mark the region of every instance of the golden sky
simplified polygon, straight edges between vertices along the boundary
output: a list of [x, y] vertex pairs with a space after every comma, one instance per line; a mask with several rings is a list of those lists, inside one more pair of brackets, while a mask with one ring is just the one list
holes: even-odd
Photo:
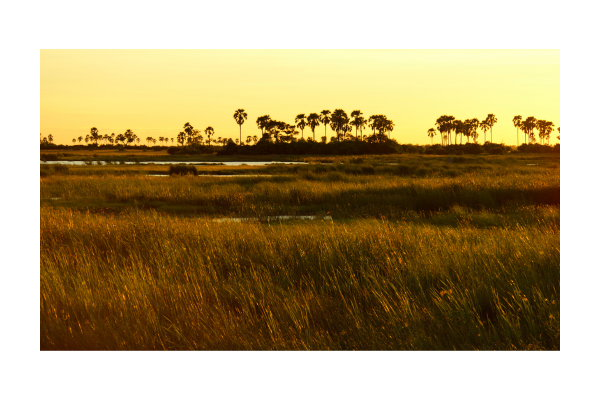
[[[100, 134], [122, 133], [129, 128], [144, 142], [146, 137], [175, 137], [187, 121], [200, 130], [212, 125], [216, 137], [239, 138], [239, 128], [233, 117], [234, 110], [244, 108], [249, 118], [242, 127], [242, 137], [261, 134], [255, 123], [257, 117], [268, 114], [271, 118], [293, 124], [296, 114], [343, 108], [348, 114], [357, 108], [367, 117], [374, 114], [384, 114], [396, 124], [391, 136], [401, 143], [431, 144], [427, 131], [441, 114], [452, 115], [458, 119], [478, 118], [482, 120], [491, 112], [499, 119], [493, 129], [494, 142], [516, 144], [516, 130], [511, 122], [515, 115], [530, 116], [551, 121], [560, 127], [560, 50], [40, 50], [40, 131], [43, 136], [52, 134], [56, 144], [71, 144], [72, 138], [88, 135], [91, 127], [97, 127]], [[551, 144], [558, 142], [556, 129], [551, 135]], [[323, 136], [324, 127], [316, 128], [317, 137]], [[305, 128], [305, 138], [311, 129]], [[524, 140], [520, 132], [519, 144]], [[433, 143], [441, 141], [437, 135]]]

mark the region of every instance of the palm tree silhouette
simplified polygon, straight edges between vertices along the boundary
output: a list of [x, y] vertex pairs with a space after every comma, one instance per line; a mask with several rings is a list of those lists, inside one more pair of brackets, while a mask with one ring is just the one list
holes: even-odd
[[81, 136], [78, 137], [78, 141], [80, 144], [83, 139], [83, 137]]
[[320, 116], [316, 113], [311, 113], [307, 118], [307, 123], [311, 130], [313, 134], [313, 141], [315, 141], [315, 128], [319, 126], [320, 124]]
[[303, 137], [303, 131], [307, 124], [305, 118], [306, 120], [306, 118], [305, 114], [298, 114], [295, 119], [296, 127], [298, 127], [302, 132], [302, 139]]
[[207, 136], [208, 140], [208, 146], [210, 147], [211, 136], [214, 135], [214, 129], [210, 126], [206, 128], [205, 131], [204, 131]]
[[488, 127], [489, 125], [490, 130], [491, 138], [490, 142], [493, 143], [493, 136], [492, 129], [494, 125], [497, 121], [497, 119], [494, 114], [488, 114], [487, 118], [486, 119]]
[[428, 136], [432, 139], [431, 140], [433, 146], [433, 137], [434, 137], [436, 133], [434, 129], [435, 128], [429, 128], [427, 132], [428, 132]]
[[331, 119], [329, 116], [330, 113], [331, 115], [331, 111], [329, 110], [323, 110], [321, 113], [320, 118], [320, 122], [324, 124], [325, 128], [325, 138], [327, 138], [326, 133], [326, 126], [330, 123]]
[[96, 143], [96, 145], [99, 137], [99, 133], [97, 128], [96, 127], [92, 127], [90, 131], [90, 139]]
[[519, 134], [519, 129], [521, 126], [522, 120], [522, 116], [520, 115], [518, 115], [514, 117], [512, 121], [513, 121], [513, 125], [516, 127], [517, 131], [517, 146], [519, 145], [519, 141], [518, 136], [519, 138], [518, 132]]
[[240, 109], [236, 110], [233, 116], [240, 128], [240, 136], [239, 140], [240, 144], [242, 142], [241, 135], [241, 127], [242, 125], [248, 117], [248, 116], [244, 109]]
[[526, 120], [522, 122], [521, 127], [524, 132], [525, 132], [528, 144], [531, 140], [535, 142], [535, 137], [533, 134], [533, 130], [536, 126], [537, 120], [535, 117], [531, 116], [526, 119]]
[[183, 127], [185, 134], [187, 137], [187, 143], [190, 144], [191, 144], [193, 136], [193, 131], [194, 129], [192, 125], [188, 122], [186, 122]]
[[355, 127], [355, 136], [358, 137], [358, 131], [360, 124], [360, 120], [362, 117], [363, 113], [359, 110], [355, 110], [351, 112], [350, 117], [354, 119], [349, 124]]
[[261, 132], [264, 136], [265, 130], [264, 132], [265, 128], [268, 128], [269, 124], [271, 121], [271, 119], [269, 115], [263, 115], [265, 116], [258, 117], [256, 121], [258, 128], [261, 129]]
[[348, 124], [349, 120], [347, 115], [344, 110], [340, 109], [336, 109], [331, 115], [330, 122], [331, 128], [335, 130], [339, 141], [340, 137], [340, 132], [344, 133], [344, 138], [346, 131], [345, 129]]
[[482, 121], [479, 125], [482, 130], [483, 130], [484, 134], [484, 145], [486, 142], [486, 133], [489, 128], [488, 122], [487, 118], [486, 120]]

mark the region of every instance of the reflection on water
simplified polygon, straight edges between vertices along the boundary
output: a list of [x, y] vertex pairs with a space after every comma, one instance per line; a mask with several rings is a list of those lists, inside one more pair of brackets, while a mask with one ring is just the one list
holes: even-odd
[[[194, 161], [190, 162], [174, 161], [142, 161], [138, 162], [134, 161], [127, 161], [123, 164], [146, 164], [160, 165], [181, 164], [201, 166], [204, 165], [214, 165], [237, 166], [247, 165], [252, 166], [278, 164], [307, 164], [304, 162], [295, 162], [289, 161], [285, 162], [275, 161], [238, 161], [216, 162], [204, 162]], [[89, 160], [91, 161], [40, 161], [41, 164], [54, 164], [77, 165], [84, 165], [92, 163], [96, 165], [99, 163], [106, 164], [106, 162], [104, 161]], [[122, 164], [121, 162], [112, 162], [112, 165], [118, 165]]]
[[[199, 177], [271, 177], [274, 175], [249, 175], [251, 174], [245, 175], [227, 175], [207, 174], [200, 174], [196, 176]], [[149, 174], [145, 176], [158, 177], [167, 177], [171, 175], [166, 174]]]
[[299, 216], [283, 215], [281, 216], [271, 216], [264, 218], [226, 218], [214, 219], [215, 222], [234, 222], [257, 221], [261, 221], [272, 222], [286, 220], [315, 220], [332, 221], [332, 217], [328, 215], [326, 216]]

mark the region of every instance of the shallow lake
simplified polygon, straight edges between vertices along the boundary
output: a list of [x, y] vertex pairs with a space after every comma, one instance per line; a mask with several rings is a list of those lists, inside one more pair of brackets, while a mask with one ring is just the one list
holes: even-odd
[[[251, 174], [245, 175], [227, 175], [207, 174], [199, 174], [198, 177], [271, 177], [274, 175], [249, 175]], [[158, 177], [167, 177], [171, 175], [166, 174], [148, 174], [145, 176]]]
[[328, 215], [324, 216], [300, 216], [283, 215], [279, 216], [271, 216], [264, 218], [222, 218], [212, 220], [218, 222], [234, 222], [257, 221], [265, 221], [269, 222], [287, 220], [315, 220], [332, 221], [332, 217]]
[[[278, 164], [307, 164], [304, 162], [299, 162], [261, 161], [238, 161], [216, 162], [192, 161], [188, 162], [176, 161], [140, 161], [139, 164], [147, 164], [162, 165], [179, 164], [196, 165], [198, 166], [214, 164], [228, 166], [238, 166], [245, 165], [252, 166]], [[40, 161], [40, 164], [54, 164], [77, 165], [85, 165], [86, 161]], [[91, 160], [87, 162], [92, 162], [95, 166], [99, 161], [104, 165], [107, 163], [103, 161]], [[134, 161], [126, 161], [125, 164], [138, 164]], [[121, 162], [113, 162], [112, 165], [117, 165]]]

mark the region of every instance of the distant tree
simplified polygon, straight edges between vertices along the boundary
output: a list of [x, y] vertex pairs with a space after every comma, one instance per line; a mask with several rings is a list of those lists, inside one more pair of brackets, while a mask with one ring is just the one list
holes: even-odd
[[170, 138], [171, 142], [171, 144], [172, 146], [174, 142], [174, 138]]
[[465, 136], [467, 136], [467, 142], [469, 142], [471, 137], [474, 141], [475, 143], [477, 140], [478, 135], [477, 130], [479, 126], [479, 121], [477, 118], [473, 118], [465, 121], [466, 126], [464, 132]]
[[307, 124], [305, 114], [298, 114], [295, 119], [296, 127], [298, 127], [302, 132], [302, 139], [303, 137], [303, 131]]
[[557, 128], [559, 135], [558, 134], [557, 138], [560, 142], [560, 127]]
[[319, 114], [315, 113], [311, 113], [307, 118], [307, 123], [311, 130], [313, 134], [313, 140], [315, 140], [315, 128], [319, 126], [320, 124], [320, 118]]
[[88, 144], [90, 139], [89, 136], [90, 135], [86, 135], [85, 139], [85, 143]]
[[522, 117], [521, 115], [517, 115], [516, 117], [515, 115], [512, 121], [513, 121], [513, 125], [516, 127], [517, 131], [517, 147], [519, 144], [519, 129], [521, 126], [522, 121]]
[[350, 117], [353, 119], [348, 123], [355, 128], [355, 137], [358, 137], [358, 131], [359, 127], [357, 122], [359, 117], [360, 117], [364, 114], [359, 110], [355, 110], [351, 112]]
[[136, 147], [140, 142], [140, 138], [138, 137], [136, 137], [135, 141], [136, 139]]
[[251, 141], [252, 143], [252, 138], [251, 136], [247, 136], [246, 141], [245, 141], [247, 145], [250, 145]]
[[265, 129], [268, 128], [271, 119], [269, 115], [263, 115], [265, 116], [258, 117], [256, 122], [259, 129], [261, 129], [261, 133], [263, 134], [265, 133]]
[[349, 119], [345, 111], [341, 109], [336, 109], [331, 115], [330, 119], [330, 123], [331, 127], [336, 133], [337, 139], [340, 140], [341, 134], [346, 132], [345, 127], [349, 124]]
[[258, 141], [258, 137], [255, 135], [252, 136], [252, 140], [254, 143], [254, 145], [256, 145]]
[[122, 135], [125, 137], [126, 145], [127, 145], [135, 140], [135, 136], [132, 130], [131, 129], [127, 129], [125, 133]]
[[434, 137], [436, 133], [434, 129], [435, 128], [431, 128], [426, 132], [428, 132], [428, 136], [432, 139], [431, 140], [433, 146], [433, 137]]
[[437, 131], [440, 133], [441, 143], [443, 147], [444, 141], [443, 136], [444, 134], [443, 117], [439, 117], [436, 121], [436, 124], [435, 124]]
[[208, 142], [209, 147], [210, 147], [210, 143], [212, 135], [214, 135], [214, 129], [210, 126], [206, 128], [205, 131], [204, 131], [207, 136]]
[[535, 117], [531, 116], [526, 119], [526, 120], [522, 122], [521, 129], [525, 132], [527, 140], [528, 143], [533, 142], [535, 142], [535, 137], [533, 131], [536, 127], [537, 123], [537, 119]]
[[99, 132], [97, 128], [96, 127], [92, 127], [90, 131], [90, 140], [94, 141], [97, 144], [99, 137]]
[[331, 111], [329, 110], [323, 110], [320, 115], [320, 122], [323, 123], [323, 124], [325, 128], [325, 137], [327, 137], [326, 132], [326, 128], [329, 123], [330, 123], [331, 119], [329, 116], [330, 113], [331, 115]]
[[488, 121], [486, 118], [485, 120], [480, 123], [479, 126], [483, 131], [484, 133], [484, 143], [486, 143], [486, 133], [489, 128]]
[[186, 145], [185, 144], [185, 132], [182, 131], [178, 133], [177, 138], [177, 142], [182, 146]]
[[76, 141], [75, 137], [74, 139], [73, 137], [72, 142], [75, 146]]
[[240, 144], [242, 142], [241, 135], [241, 127], [242, 125], [248, 117], [248, 116], [244, 109], [239, 109], [237, 110], [236, 110], [233, 116], [233, 117], [240, 128], [240, 136], [239, 140]]
[[186, 137], [186, 138], [185, 142], [189, 145], [191, 145], [193, 137], [193, 131], [194, 129], [192, 125], [188, 122], [186, 122], [183, 127], [183, 131]]
[[497, 121], [497, 119], [494, 114], [488, 114], [487, 118], [486, 119], [487, 125], [489, 126], [490, 130], [491, 138], [490, 142], [494, 143], [493, 142], [493, 136], [492, 129], [494, 125]]
[[84, 139], [82, 138], [84, 137], [80, 136], [77, 138], [79, 143], [82, 143], [80, 142]]

